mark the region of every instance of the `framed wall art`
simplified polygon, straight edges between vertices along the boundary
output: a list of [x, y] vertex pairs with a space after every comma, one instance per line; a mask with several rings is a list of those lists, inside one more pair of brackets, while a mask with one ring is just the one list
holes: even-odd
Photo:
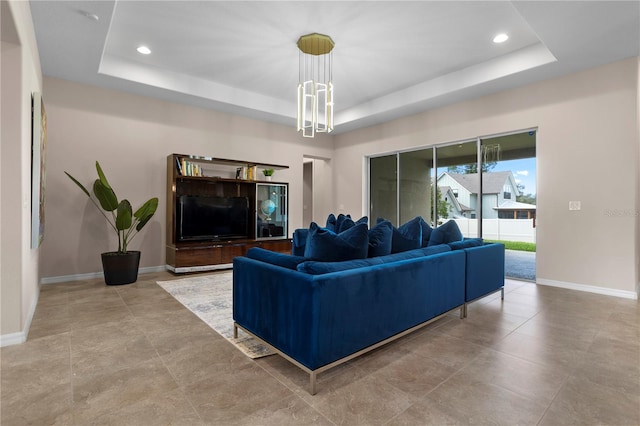
[[35, 92], [32, 95], [32, 156], [31, 160], [32, 181], [31, 214], [31, 248], [35, 249], [39, 247], [44, 237], [45, 213], [45, 159], [47, 132], [47, 121], [45, 108], [41, 93]]

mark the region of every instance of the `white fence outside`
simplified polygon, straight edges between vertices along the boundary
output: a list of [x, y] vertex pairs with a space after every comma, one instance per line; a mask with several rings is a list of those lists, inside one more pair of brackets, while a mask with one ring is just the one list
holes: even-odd
[[[536, 243], [536, 232], [533, 226], [533, 219], [483, 219], [483, 239], [525, 242]], [[464, 237], [473, 238], [478, 237], [478, 221], [475, 219], [463, 219], [458, 218], [449, 220], [455, 220]]]

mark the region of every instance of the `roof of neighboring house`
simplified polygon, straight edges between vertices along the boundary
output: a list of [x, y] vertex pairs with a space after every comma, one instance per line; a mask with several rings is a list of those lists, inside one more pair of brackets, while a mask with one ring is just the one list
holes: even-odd
[[535, 205], [508, 200], [508, 201], [503, 202], [500, 206], [496, 207], [493, 208], [496, 210], [536, 210], [536, 205]]
[[450, 186], [440, 186], [439, 189], [443, 197], [447, 197], [447, 199], [451, 201], [456, 207], [458, 211], [474, 211], [471, 208], [459, 202], [457, 198], [454, 194]]
[[[518, 194], [517, 185], [511, 171], [502, 171], [500, 172], [489, 172], [483, 173], [483, 194], [496, 194], [502, 192], [505, 183], [509, 178], [513, 179], [513, 184]], [[479, 181], [477, 173], [467, 174], [450, 173], [446, 172], [447, 174], [467, 190], [471, 193], [479, 194]]]

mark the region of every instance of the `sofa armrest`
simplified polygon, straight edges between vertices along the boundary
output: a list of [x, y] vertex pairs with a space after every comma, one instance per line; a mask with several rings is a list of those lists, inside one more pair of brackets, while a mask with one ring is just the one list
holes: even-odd
[[468, 248], [464, 249], [466, 256], [466, 281], [465, 302], [469, 302], [476, 299], [501, 289], [504, 285], [505, 271], [505, 248], [504, 244], [498, 243], [491, 243], [480, 246]]

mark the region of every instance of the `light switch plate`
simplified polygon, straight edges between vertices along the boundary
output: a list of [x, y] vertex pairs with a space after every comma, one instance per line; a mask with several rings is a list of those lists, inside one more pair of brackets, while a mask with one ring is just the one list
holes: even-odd
[[579, 201], [569, 201], [569, 210], [572, 211], [581, 210], [581, 202]]

